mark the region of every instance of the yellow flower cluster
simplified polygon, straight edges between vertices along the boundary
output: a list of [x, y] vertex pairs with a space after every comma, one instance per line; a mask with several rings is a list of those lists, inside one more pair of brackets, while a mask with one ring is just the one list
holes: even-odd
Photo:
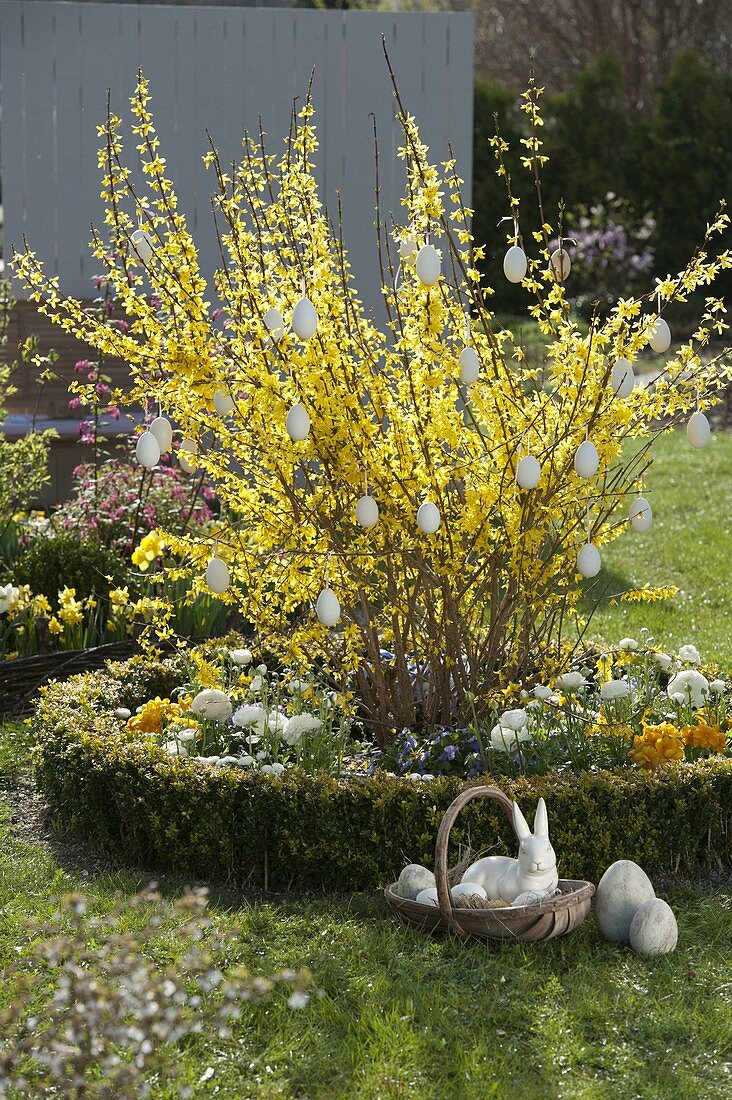
[[84, 604], [80, 601], [76, 599], [76, 589], [65, 587], [58, 595], [59, 604], [58, 619], [62, 623], [70, 626], [74, 626], [82, 622], [84, 617]]
[[685, 760], [684, 741], [678, 728], [670, 724], [660, 724], [658, 725], [644, 725], [642, 735], [635, 736], [632, 748], [629, 755], [633, 763], [647, 770], [651, 770], [668, 761], [678, 761]]
[[[139, 545], [133, 552], [131, 557], [132, 561], [141, 571], [145, 572], [156, 559], [161, 556], [167, 544], [165, 539], [155, 530], [143, 537]], [[116, 590], [118, 597], [122, 592], [126, 593], [127, 589]]]
[[155, 734], [160, 735], [164, 724], [176, 719], [180, 719], [184, 710], [182, 703], [174, 703], [168, 698], [157, 697], [146, 702], [138, 713], [127, 720], [127, 729], [131, 731]]
[[709, 750], [716, 753], [725, 753], [727, 745], [727, 734], [720, 729], [719, 725], [711, 725], [700, 723], [693, 726], [686, 726], [681, 729], [680, 733], [689, 748]]

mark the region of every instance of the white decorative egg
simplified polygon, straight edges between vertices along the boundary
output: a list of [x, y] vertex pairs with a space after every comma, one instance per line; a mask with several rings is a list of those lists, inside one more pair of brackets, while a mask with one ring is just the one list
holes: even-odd
[[541, 477], [541, 467], [537, 459], [531, 455], [526, 455], [518, 463], [516, 474], [516, 480], [519, 486], [526, 490], [531, 490], [537, 486]]
[[556, 281], [563, 283], [569, 277], [571, 270], [571, 259], [565, 248], [554, 250], [550, 258], [550, 265], [551, 271]]
[[711, 430], [709, 422], [704, 413], [697, 411], [691, 417], [687, 426], [687, 438], [690, 445], [696, 449], [704, 449], [708, 444], [711, 437]]
[[309, 298], [303, 297], [296, 304], [293, 310], [292, 317], [292, 327], [298, 337], [303, 340], [308, 340], [316, 333], [318, 322], [318, 318], [316, 310]]
[[551, 899], [552, 895], [552, 891], [537, 891], [529, 890], [520, 894], [512, 900], [511, 907], [533, 906], [541, 904], [546, 901]]
[[275, 307], [270, 307], [265, 313], [263, 318], [264, 324], [268, 331], [275, 341], [279, 341], [284, 332], [284, 320], [281, 311]]
[[409, 237], [402, 240], [399, 245], [399, 254], [402, 261], [407, 262], [413, 260], [417, 252], [417, 243], [413, 238]]
[[434, 285], [439, 279], [441, 272], [441, 261], [436, 249], [432, 245], [426, 244], [419, 250], [416, 260], [416, 271], [418, 279], [423, 285], [430, 286]]
[[435, 877], [433, 872], [421, 865], [409, 864], [401, 872], [394, 891], [401, 897], [414, 900], [421, 891], [427, 889], [435, 887]]
[[580, 550], [577, 556], [577, 570], [584, 578], [591, 578], [597, 575], [601, 569], [602, 561], [600, 554], [596, 547], [591, 543], [586, 543]]
[[208, 563], [206, 570], [206, 583], [216, 594], [222, 594], [228, 589], [230, 581], [230, 576], [227, 564], [221, 559], [217, 557], [213, 557]]
[[132, 249], [140, 261], [145, 265], [149, 264], [154, 254], [154, 248], [152, 239], [148, 233], [142, 228], [138, 228], [132, 233], [130, 238]]
[[459, 357], [460, 375], [460, 380], [466, 385], [471, 385], [477, 380], [480, 370], [480, 361], [476, 352], [472, 347], [466, 346], [462, 351]]
[[487, 892], [479, 883], [471, 882], [462, 882], [451, 888], [450, 892], [453, 903], [459, 907], [461, 899], [477, 899], [483, 901], [488, 901]]
[[420, 904], [433, 906], [437, 907], [439, 903], [436, 887], [430, 887], [420, 891], [416, 896], [415, 901]]
[[599, 467], [599, 455], [597, 449], [591, 441], [585, 440], [576, 451], [574, 459], [574, 468], [577, 474], [581, 477], [587, 479], [592, 477], [596, 474]]
[[181, 442], [177, 457], [181, 468], [187, 473], [192, 473], [196, 467], [196, 463], [191, 461], [191, 457], [197, 456], [199, 448], [196, 440], [184, 439]]
[[653, 518], [652, 510], [648, 501], [644, 497], [640, 496], [631, 503], [629, 511], [629, 519], [633, 530], [639, 533], [645, 532], [651, 527]]
[[527, 269], [527, 259], [523, 250], [520, 246], [515, 244], [508, 249], [504, 257], [503, 266], [504, 274], [507, 280], [512, 283], [520, 283], [525, 276]]
[[235, 402], [233, 397], [224, 391], [216, 391], [213, 398], [213, 402], [216, 412], [223, 417], [229, 414], [235, 408]]
[[632, 364], [625, 357], [618, 357], [613, 365], [612, 369], [610, 382], [613, 392], [619, 397], [624, 399], [630, 396], [635, 386], [635, 376]]
[[286, 429], [292, 441], [302, 441], [306, 439], [309, 433], [311, 424], [309, 414], [305, 408], [300, 402], [291, 407], [286, 416]]
[[316, 601], [315, 608], [317, 617], [322, 624], [329, 628], [334, 626], [339, 620], [341, 616], [341, 609], [340, 604], [334, 592], [328, 586], [321, 591]]
[[355, 512], [356, 523], [365, 528], [371, 528], [375, 526], [379, 519], [379, 509], [376, 501], [371, 495], [363, 495], [357, 502]]
[[426, 534], [432, 534], [436, 533], [440, 526], [441, 520], [440, 514], [436, 505], [430, 501], [425, 501], [420, 506], [417, 512], [416, 519], [417, 525], [422, 532]]
[[639, 865], [629, 860], [618, 860], [607, 869], [598, 883], [595, 899], [595, 915], [598, 928], [605, 938], [613, 942], [623, 942], [629, 939], [630, 928], [634, 915], [641, 906], [656, 896], [649, 878]]
[[169, 451], [172, 445], [173, 433], [172, 425], [168, 419], [162, 415], [153, 419], [148, 430], [154, 435], [158, 442], [160, 453], [163, 454]]
[[648, 957], [656, 956], [672, 952], [676, 947], [678, 940], [678, 924], [671, 908], [663, 899], [653, 898], [644, 903], [636, 910], [630, 925], [628, 937], [631, 948], [640, 955]]
[[152, 469], [156, 466], [160, 459], [160, 447], [157, 438], [151, 431], [147, 430], [140, 435], [137, 441], [136, 448], [136, 456], [137, 460], [141, 466], [147, 469]]
[[659, 317], [649, 335], [649, 344], [652, 350], [657, 353], [664, 353], [669, 349], [671, 342], [671, 333], [668, 324], [664, 318]]

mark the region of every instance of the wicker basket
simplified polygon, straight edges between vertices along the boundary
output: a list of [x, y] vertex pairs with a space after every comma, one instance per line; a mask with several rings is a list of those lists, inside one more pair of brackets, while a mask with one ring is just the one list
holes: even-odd
[[437, 839], [435, 861], [435, 876], [439, 903], [437, 908], [400, 897], [396, 892], [396, 882], [385, 889], [386, 899], [402, 920], [425, 931], [449, 930], [459, 936], [532, 942], [546, 940], [568, 933], [580, 925], [589, 912], [595, 888], [592, 883], [580, 880], [559, 880], [558, 887], [560, 893], [540, 904], [516, 907], [486, 908], [455, 908], [450, 893], [447, 853], [450, 832], [461, 809], [472, 799], [487, 797], [499, 803], [513, 825], [512, 801], [495, 786], [474, 788], [464, 791], [451, 803], [442, 820]]

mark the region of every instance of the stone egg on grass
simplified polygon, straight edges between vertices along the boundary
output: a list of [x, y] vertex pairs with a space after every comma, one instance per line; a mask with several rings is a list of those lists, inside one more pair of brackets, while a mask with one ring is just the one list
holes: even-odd
[[356, 522], [361, 526], [367, 529], [374, 527], [377, 523], [379, 519], [379, 509], [376, 501], [371, 495], [363, 495], [357, 502], [355, 510], [355, 514]]
[[642, 496], [635, 499], [631, 504], [629, 511], [629, 519], [632, 527], [635, 532], [642, 533], [646, 532], [652, 525], [653, 515], [649, 502]]
[[302, 297], [296, 304], [293, 310], [292, 317], [292, 327], [297, 336], [303, 340], [308, 340], [315, 334], [318, 324], [318, 315], [312, 302], [307, 297]]
[[517, 483], [522, 489], [531, 490], [537, 486], [541, 477], [541, 467], [537, 459], [532, 455], [526, 455], [519, 461], [516, 472], [516, 479]]
[[709, 422], [704, 413], [697, 411], [691, 417], [687, 425], [687, 439], [690, 445], [696, 449], [704, 449], [708, 444], [711, 437], [711, 430]]
[[488, 899], [486, 890], [478, 883], [474, 882], [461, 882], [451, 888], [450, 893], [453, 904], [459, 907], [461, 902], [465, 900], [474, 900], [487, 901]]
[[436, 249], [431, 244], [424, 244], [417, 254], [416, 263], [416, 273], [420, 283], [426, 286], [432, 286], [439, 280], [441, 272], [441, 262], [440, 257]]
[[420, 506], [416, 515], [416, 520], [418, 528], [425, 534], [435, 534], [439, 528], [441, 523], [441, 519], [439, 511], [436, 505], [430, 501], [425, 501]]
[[138, 462], [143, 468], [153, 470], [158, 463], [161, 455], [160, 448], [157, 437], [149, 430], [142, 433], [137, 440], [136, 449], [136, 457]]
[[672, 952], [676, 947], [678, 940], [678, 925], [671, 907], [661, 898], [654, 898], [647, 901], [637, 909], [630, 924], [629, 941], [631, 948], [637, 953], [643, 956], [656, 956]]
[[480, 372], [480, 361], [478, 356], [474, 349], [470, 346], [466, 346], [462, 351], [459, 357], [460, 375], [460, 379], [462, 383], [468, 386], [474, 384], [478, 377]]
[[409, 864], [401, 872], [394, 891], [401, 897], [414, 900], [421, 891], [435, 887], [435, 877], [433, 872], [424, 866], [416, 864]]
[[169, 451], [171, 447], [173, 438], [173, 430], [170, 421], [164, 416], [161, 415], [153, 419], [148, 429], [157, 439], [161, 455]]
[[521, 282], [526, 275], [527, 267], [527, 258], [522, 248], [519, 245], [515, 244], [509, 248], [505, 254], [503, 262], [503, 269], [506, 279], [510, 282], [515, 284]]
[[618, 357], [612, 367], [610, 382], [611, 387], [616, 396], [622, 399], [629, 397], [633, 391], [635, 386], [635, 376], [632, 364], [625, 357]]
[[671, 342], [671, 334], [669, 326], [664, 318], [659, 317], [649, 334], [649, 345], [653, 351], [660, 354], [665, 353], [669, 349]]
[[335, 626], [340, 619], [341, 615], [341, 609], [340, 604], [335, 594], [330, 587], [326, 587], [320, 593], [316, 601], [315, 608], [317, 617], [322, 624], [329, 628]]
[[137, 228], [131, 235], [130, 239], [132, 250], [143, 265], [148, 265], [152, 259], [154, 254], [154, 246], [151, 236], [143, 228]]
[[423, 889], [419, 892], [414, 900], [420, 904], [437, 907], [439, 903], [436, 886]]
[[234, 399], [231, 395], [224, 391], [219, 390], [214, 393], [213, 402], [215, 410], [220, 416], [226, 416], [234, 409], [235, 405]]
[[228, 566], [223, 560], [215, 556], [209, 560], [206, 570], [206, 582], [209, 588], [214, 592], [218, 594], [222, 594], [228, 589], [230, 581], [230, 576]]
[[311, 423], [309, 415], [304, 406], [300, 403], [296, 403], [289, 410], [286, 417], [286, 429], [288, 434], [293, 442], [304, 441], [307, 437], [310, 431]]
[[641, 906], [655, 898], [655, 894], [651, 881], [640, 866], [630, 860], [617, 860], [606, 870], [598, 884], [595, 896], [595, 915], [598, 928], [605, 938], [612, 942], [628, 942], [631, 924], [636, 913]]
[[577, 570], [582, 576], [588, 579], [597, 575], [601, 569], [602, 563], [601, 555], [596, 547], [591, 543], [586, 543], [580, 550], [577, 556], [576, 564]]
[[574, 458], [574, 468], [577, 474], [583, 478], [588, 479], [592, 477], [597, 473], [599, 466], [599, 454], [594, 444], [589, 439], [581, 443], [576, 452]]

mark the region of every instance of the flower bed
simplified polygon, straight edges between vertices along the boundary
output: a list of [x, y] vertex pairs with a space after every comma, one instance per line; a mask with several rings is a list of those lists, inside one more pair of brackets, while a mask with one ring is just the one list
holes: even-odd
[[[277, 887], [339, 890], [372, 889], [394, 878], [406, 861], [432, 862], [437, 828], [445, 809], [465, 783], [455, 776], [416, 783], [385, 774], [342, 780], [292, 767], [279, 776], [236, 766], [213, 767], [193, 758], [170, 754], [164, 745], [120, 723], [113, 710], [130, 709], [151, 697], [169, 698], [180, 680], [182, 657], [157, 663], [127, 662], [47, 689], [36, 713], [38, 780], [50, 802], [57, 828], [79, 834], [109, 855], [129, 862], [159, 865], [188, 874]], [[668, 762], [654, 770], [588, 771], [579, 774], [556, 770], [540, 776], [501, 777], [500, 786], [527, 808], [541, 795], [548, 801], [553, 842], [564, 876], [596, 880], [615, 858], [631, 858], [653, 873], [663, 868], [685, 871], [732, 861], [732, 760], [714, 757], [693, 762]], [[499, 850], [513, 854], [514, 842], [506, 822], [488, 805], [471, 805], [455, 834], [455, 841], [478, 849], [500, 837]]]

